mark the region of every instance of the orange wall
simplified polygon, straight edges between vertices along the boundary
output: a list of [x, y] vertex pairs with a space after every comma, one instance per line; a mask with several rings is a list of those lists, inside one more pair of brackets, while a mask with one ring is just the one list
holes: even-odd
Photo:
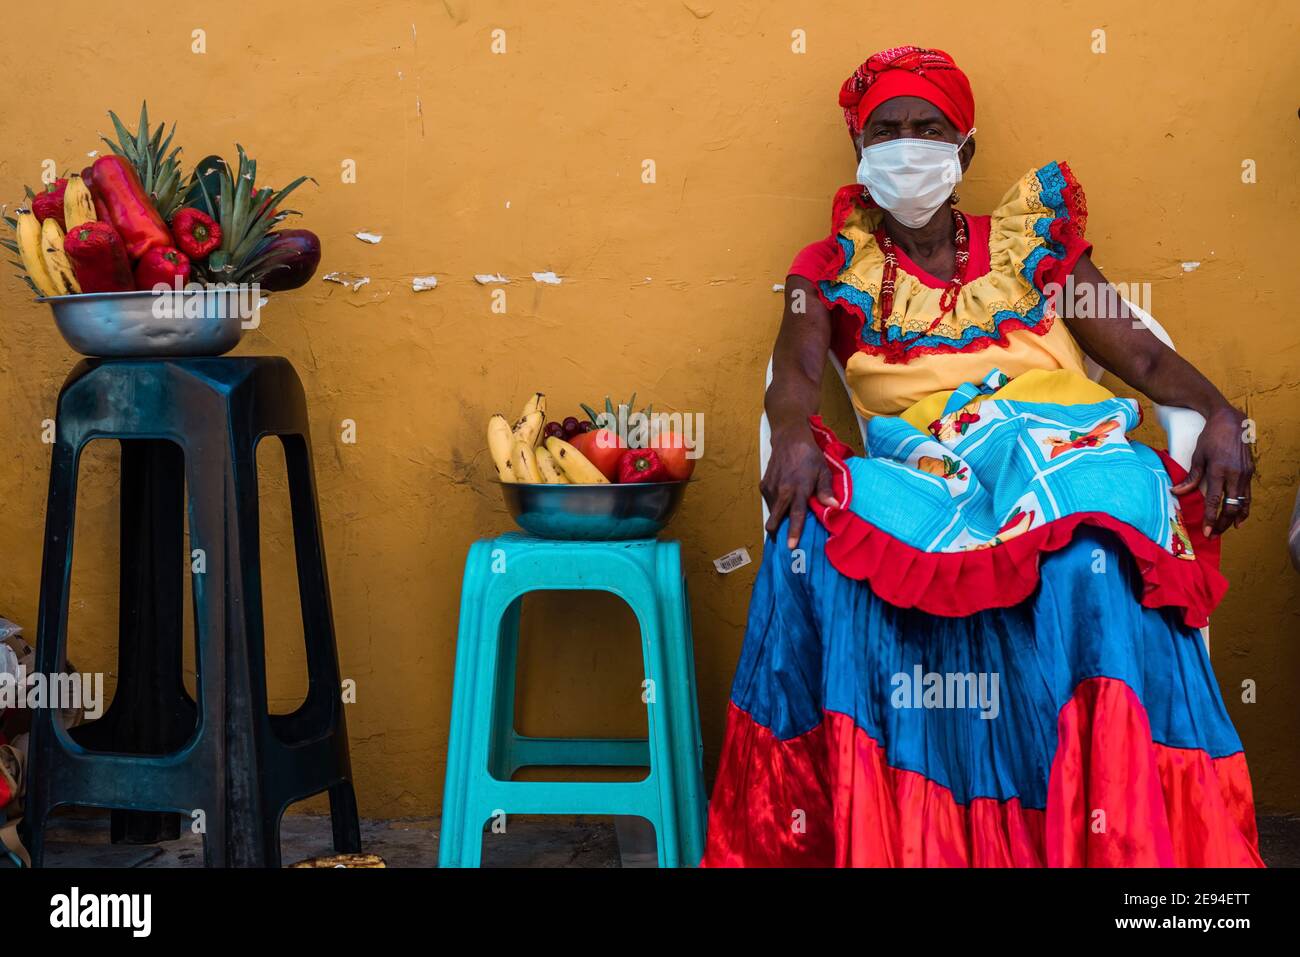
[[[702, 713], [710, 763], [715, 757], [754, 568], [719, 577], [710, 560], [741, 545], [760, 552], [756, 441], [763, 368], [781, 312], [777, 284], [797, 247], [826, 234], [831, 192], [853, 178], [854, 161], [834, 98], [841, 80], [869, 51], [915, 41], [950, 50], [970, 74], [978, 98], [979, 154], [961, 191], [966, 208], [983, 212], [1029, 167], [1068, 158], [1088, 192], [1096, 259], [1112, 279], [1153, 283], [1153, 309], [1186, 354], [1259, 421], [1259, 480], [1251, 524], [1227, 540], [1225, 563], [1234, 585], [1213, 624], [1215, 665], [1248, 752], [1261, 805], [1300, 811], [1299, 715], [1295, 707], [1297, 578], [1286, 563], [1284, 536], [1297, 476], [1300, 335], [1289, 314], [1300, 294], [1293, 233], [1297, 218], [1295, 5], [1254, 3], [1246, 13], [1218, 3], [804, 3], [648, 0], [621, 3], [320, 0], [310, 3], [123, 3], [101, 30], [103, 3], [10, 4], [8, 93], [0, 119], [0, 196], [17, 202], [45, 159], [80, 167], [112, 109], [131, 117], [146, 96], [155, 117], [178, 120], [188, 161], [244, 143], [270, 183], [308, 172], [320, 181], [294, 198], [326, 245], [323, 267], [372, 277], [358, 292], [322, 282], [276, 298], [238, 352], [288, 355], [307, 384], [342, 666], [359, 685], [348, 719], [364, 814], [427, 815], [440, 803], [461, 562], [472, 539], [510, 526], [489, 479], [482, 429], [491, 411], [513, 413], [532, 389], [546, 390], [556, 412], [615, 393], [706, 414], [706, 460], [673, 531], [683, 542], [692, 586]], [[34, 626], [48, 455], [39, 430], [75, 357], [15, 279], [0, 282], [0, 440], [0, 613]], [[633, 627], [624, 611], [554, 599], [535, 602], [525, 641], [525, 730], [618, 734], [643, 724]], [[107, 448], [88, 454], [74, 575], [73, 658], [81, 668], [114, 670], [116, 465]], [[267, 593], [275, 704], [287, 708], [303, 690], [281, 464], [265, 468]], [[471, 276], [498, 271], [512, 277], [503, 317]], [[565, 277], [562, 286], [536, 285], [528, 274], [548, 269]], [[414, 294], [412, 276], [438, 275], [437, 290]], [[1259, 703], [1242, 705], [1237, 688], [1258, 681]], [[207, 54], [191, 53], [191, 30], [207, 30]], [[341, 420], [356, 420], [357, 444], [340, 442]], [[1242, 160], [1256, 160], [1258, 183], [1241, 183]], [[1107, 53], [1091, 53], [1092, 30], [1106, 30]], [[340, 182], [344, 159], [357, 161], [357, 183]], [[791, 52], [792, 30], [806, 30], [807, 53]], [[657, 183], [641, 182], [642, 160], [656, 161]], [[361, 229], [384, 234], [376, 247], [352, 238]], [[506, 54], [490, 52], [496, 28], [505, 30]]]

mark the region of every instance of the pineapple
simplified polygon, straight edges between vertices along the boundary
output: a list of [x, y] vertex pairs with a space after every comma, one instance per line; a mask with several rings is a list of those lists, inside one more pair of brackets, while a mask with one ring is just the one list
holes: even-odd
[[[222, 232], [222, 245], [210, 254], [203, 270], [207, 282], [256, 284], [280, 264], [267, 249], [270, 232], [291, 215], [298, 215], [297, 211], [279, 209], [285, 198], [310, 177], [300, 176], [282, 190], [256, 187], [256, 161], [248, 158], [243, 147], [237, 144], [240, 165], [233, 177], [228, 164], [222, 163], [205, 177], [195, 173], [189, 188], [197, 187], [206, 207], [212, 210]], [[209, 191], [211, 187], [217, 190], [215, 196]]]
[[[608, 395], [605, 399], [603, 413], [584, 403], [579, 403], [594, 426], [601, 427], [604, 421], [606, 427], [617, 431], [627, 423], [628, 433], [626, 437], [629, 448], [642, 448], [648, 446], [650, 436], [645, 432], [653, 416], [653, 406], [649, 405], [638, 412], [635, 407], [636, 393], [634, 392], [628, 401], [615, 404]], [[647, 426], [638, 428], [635, 424], [639, 418]]]
[[176, 130], [175, 123], [164, 139], [165, 124], [160, 124], [156, 131], [151, 131], [147, 111], [147, 103], [142, 103], [138, 132], [133, 135], [127, 130], [116, 114], [110, 111], [109, 115], [116, 129], [118, 142], [101, 137], [114, 153], [127, 159], [134, 167], [146, 192], [151, 198], [163, 219], [168, 222], [182, 203], [185, 194], [178, 159], [182, 147], [168, 151]]

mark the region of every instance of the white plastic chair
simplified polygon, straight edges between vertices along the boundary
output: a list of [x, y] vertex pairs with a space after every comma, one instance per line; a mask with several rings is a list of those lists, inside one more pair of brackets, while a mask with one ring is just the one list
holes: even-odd
[[[1189, 469], [1198, 439], [1205, 425], [1205, 418], [1193, 410], [1179, 407], [1169, 407], [1156, 404], [1155, 409], [1157, 420], [1166, 433], [1169, 456], [1185, 469]], [[1172, 351], [1175, 347], [1169, 334], [1151, 315], [1129, 301], [1125, 300], [1132, 314]], [[771, 430], [765, 410], [760, 418], [760, 480], [766, 472], [771, 454]], [[839, 377], [847, 393], [849, 390], [844, 368], [833, 352], [828, 352], [828, 361]], [[1105, 370], [1085, 355], [1085, 367], [1090, 379], [1098, 381]], [[864, 448], [866, 444], [867, 421], [853, 408]], [[772, 361], [770, 358], [766, 368], [765, 393], [772, 380]], [[766, 501], [761, 499], [764, 530], [770, 515]], [[1202, 632], [1207, 648], [1209, 644], [1208, 625]]]

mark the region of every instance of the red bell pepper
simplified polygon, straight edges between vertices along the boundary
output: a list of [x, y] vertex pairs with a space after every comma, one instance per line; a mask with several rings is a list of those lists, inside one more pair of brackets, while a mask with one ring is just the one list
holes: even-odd
[[83, 293], [116, 292], [134, 290], [134, 281], [124, 244], [112, 225], [106, 222], [94, 221], [76, 227], [65, 236], [64, 248]]
[[83, 181], [90, 191], [95, 205], [97, 219], [106, 222], [111, 222], [111, 218], [107, 207], [95, 189], [93, 166], [89, 166], [83, 169], [81, 176]]
[[222, 231], [214, 219], [202, 211], [194, 208], [183, 208], [174, 215], [171, 223], [172, 233], [176, 241], [176, 246], [192, 259], [204, 259], [214, 250], [220, 247], [222, 240]]
[[191, 271], [191, 262], [184, 252], [172, 247], [153, 247], [147, 251], [136, 265], [135, 274], [136, 288], [142, 290], [153, 290], [158, 283], [174, 289], [178, 278], [182, 289], [187, 282]]
[[619, 461], [619, 481], [623, 483], [636, 483], [669, 481], [670, 477], [667, 470], [656, 451], [652, 449], [633, 449], [625, 451]]
[[107, 208], [110, 220], [120, 235], [132, 260], [138, 260], [152, 247], [172, 245], [172, 238], [152, 201], [146, 193], [132, 164], [124, 158], [116, 155], [98, 157], [93, 164], [94, 194], [101, 198]]
[[48, 218], [54, 217], [62, 229], [66, 227], [64, 213], [64, 196], [67, 184], [67, 178], [60, 178], [44, 190], [36, 194], [31, 204], [31, 210], [41, 224]]

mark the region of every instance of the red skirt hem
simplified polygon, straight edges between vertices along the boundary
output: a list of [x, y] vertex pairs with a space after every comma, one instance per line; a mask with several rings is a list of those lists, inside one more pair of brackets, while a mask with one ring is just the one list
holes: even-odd
[[1250, 782], [1243, 752], [1214, 758], [1202, 750], [1170, 747], [1152, 742], [1145, 711], [1127, 683], [1097, 677], [1081, 683], [1058, 717], [1058, 746], [1052, 760], [1045, 809], [1023, 807], [1018, 799], [977, 798], [959, 805], [950, 790], [916, 772], [889, 767], [884, 749], [846, 715], [828, 712], [820, 725], [793, 739], [781, 741], [731, 703], [723, 756], [710, 808], [704, 867], [955, 866], [992, 867], [1117, 866], [1261, 867]]

